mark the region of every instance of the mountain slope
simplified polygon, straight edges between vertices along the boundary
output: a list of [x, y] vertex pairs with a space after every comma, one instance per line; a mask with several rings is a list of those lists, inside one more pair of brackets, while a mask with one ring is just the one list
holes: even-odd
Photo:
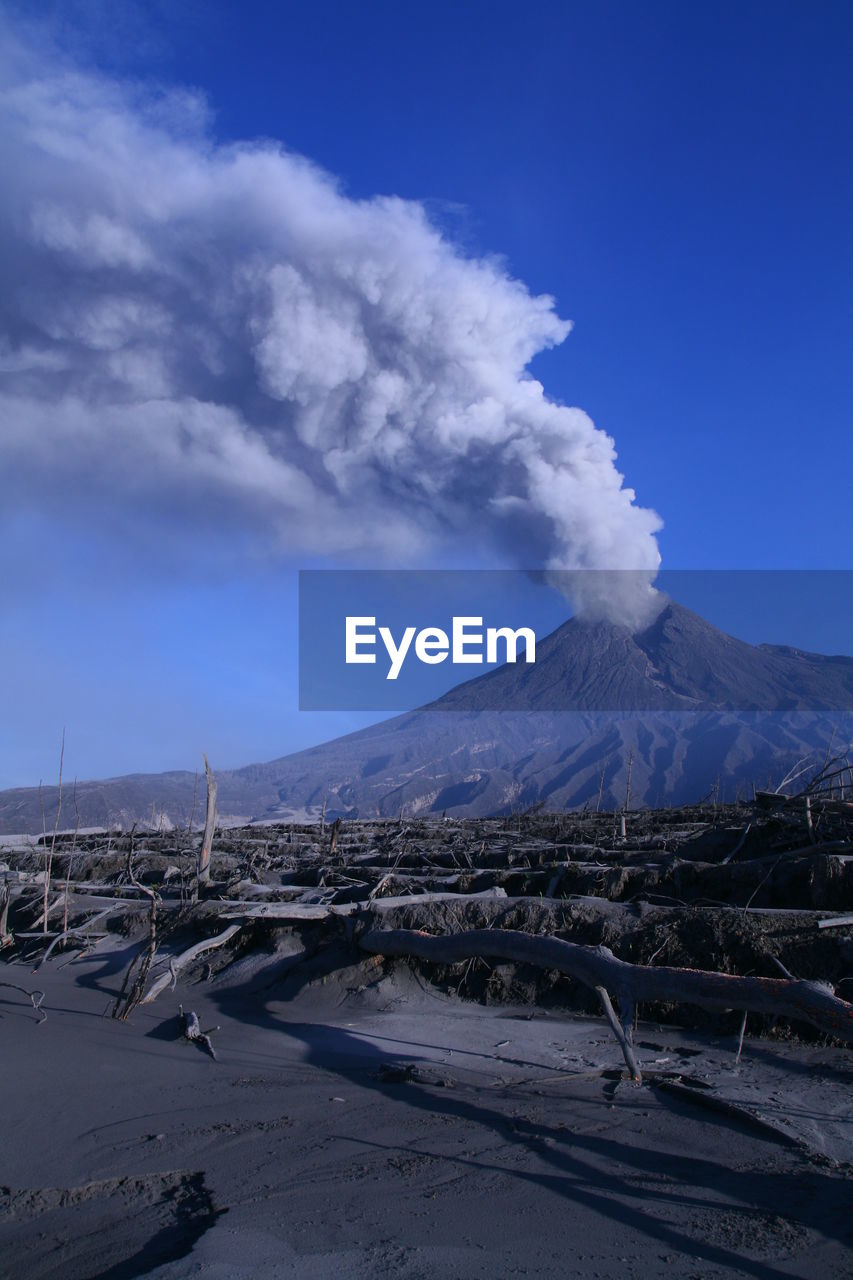
[[[679, 803], [700, 798], [718, 785], [730, 799], [754, 785], [776, 785], [795, 761], [810, 752], [822, 757], [834, 733], [836, 745], [853, 737], [853, 660], [774, 646], [752, 646], [725, 634], [685, 608], [670, 602], [650, 627], [636, 633], [615, 625], [571, 619], [537, 645], [537, 664], [507, 666], [459, 686], [430, 705], [350, 735], [268, 763], [218, 773], [222, 819], [299, 819], [317, 813], [326, 795], [328, 816], [442, 812], [472, 815], [501, 812], [539, 802], [554, 810], [600, 803], [604, 808], [624, 804], [630, 760], [632, 804]], [[78, 785], [77, 800], [83, 826], [150, 821], [152, 812], [184, 825], [192, 812], [194, 775], [187, 773], [135, 776]], [[20, 789], [0, 793], [0, 831], [41, 831], [42, 820], [38, 791]], [[56, 800], [46, 789], [45, 810], [52, 816]]]

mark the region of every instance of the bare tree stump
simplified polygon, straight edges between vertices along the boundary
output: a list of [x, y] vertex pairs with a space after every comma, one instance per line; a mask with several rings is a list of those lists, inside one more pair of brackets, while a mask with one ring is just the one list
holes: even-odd
[[330, 856], [336, 853], [338, 837], [342, 826], [342, 820], [340, 816], [338, 816], [333, 824], [330, 843]]

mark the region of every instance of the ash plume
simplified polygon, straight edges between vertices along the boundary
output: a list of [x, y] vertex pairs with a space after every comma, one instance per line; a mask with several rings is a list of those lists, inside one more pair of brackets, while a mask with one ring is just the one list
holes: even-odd
[[[656, 513], [639, 507], [616, 467], [613, 441], [581, 410], [553, 402], [527, 370], [535, 353], [563, 342], [570, 329], [548, 296], [534, 296], [495, 259], [466, 257], [432, 224], [421, 204], [392, 197], [352, 200], [329, 174], [275, 142], [217, 143], [203, 98], [83, 72], [7, 30], [0, 80], [0, 161], [5, 175], [0, 256], [0, 467], [17, 479], [9, 503], [26, 504], [67, 491], [105, 511], [155, 503], [157, 519], [191, 540], [226, 519], [253, 546], [271, 554], [371, 558], [385, 564], [416, 565], [459, 547], [524, 566], [641, 571], [646, 595], [659, 562]], [[628, 616], [632, 607], [608, 595], [603, 610]]]

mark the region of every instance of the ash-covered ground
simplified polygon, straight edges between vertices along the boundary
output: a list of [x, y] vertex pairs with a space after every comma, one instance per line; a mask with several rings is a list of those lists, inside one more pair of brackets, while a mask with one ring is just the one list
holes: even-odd
[[[196, 885], [197, 833], [113, 832], [11, 842], [0, 853], [5, 891], [0, 997], [0, 1042], [5, 1069], [0, 1164], [0, 1258], [9, 1277], [368, 1276], [747, 1276], [853, 1276], [849, 1214], [853, 1067], [848, 1046], [805, 1023], [750, 1013], [741, 1050], [742, 1013], [678, 1003], [639, 1006], [633, 1038], [644, 1084], [631, 1083], [594, 991], [553, 969], [481, 959], [441, 965], [365, 954], [358, 941], [366, 929], [416, 928], [436, 935], [491, 927], [603, 946], [630, 963], [826, 981], [842, 999], [853, 987], [853, 903], [851, 807], [825, 795], [810, 801], [758, 798], [754, 805], [633, 812], [568, 815], [243, 828], [216, 832], [210, 882]], [[195, 1012], [210, 1042], [186, 1041], [180, 1009]]]

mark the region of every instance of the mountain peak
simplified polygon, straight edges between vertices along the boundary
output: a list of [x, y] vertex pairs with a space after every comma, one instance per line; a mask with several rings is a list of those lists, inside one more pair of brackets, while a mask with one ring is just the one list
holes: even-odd
[[668, 710], [725, 711], [826, 710], [853, 706], [853, 658], [831, 667], [819, 656], [795, 650], [757, 646], [731, 636], [678, 602], [668, 598], [654, 620], [637, 631], [619, 623], [574, 616], [537, 644], [536, 665], [508, 665], [461, 685], [432, 705], [442, 709], [631, 712]]

